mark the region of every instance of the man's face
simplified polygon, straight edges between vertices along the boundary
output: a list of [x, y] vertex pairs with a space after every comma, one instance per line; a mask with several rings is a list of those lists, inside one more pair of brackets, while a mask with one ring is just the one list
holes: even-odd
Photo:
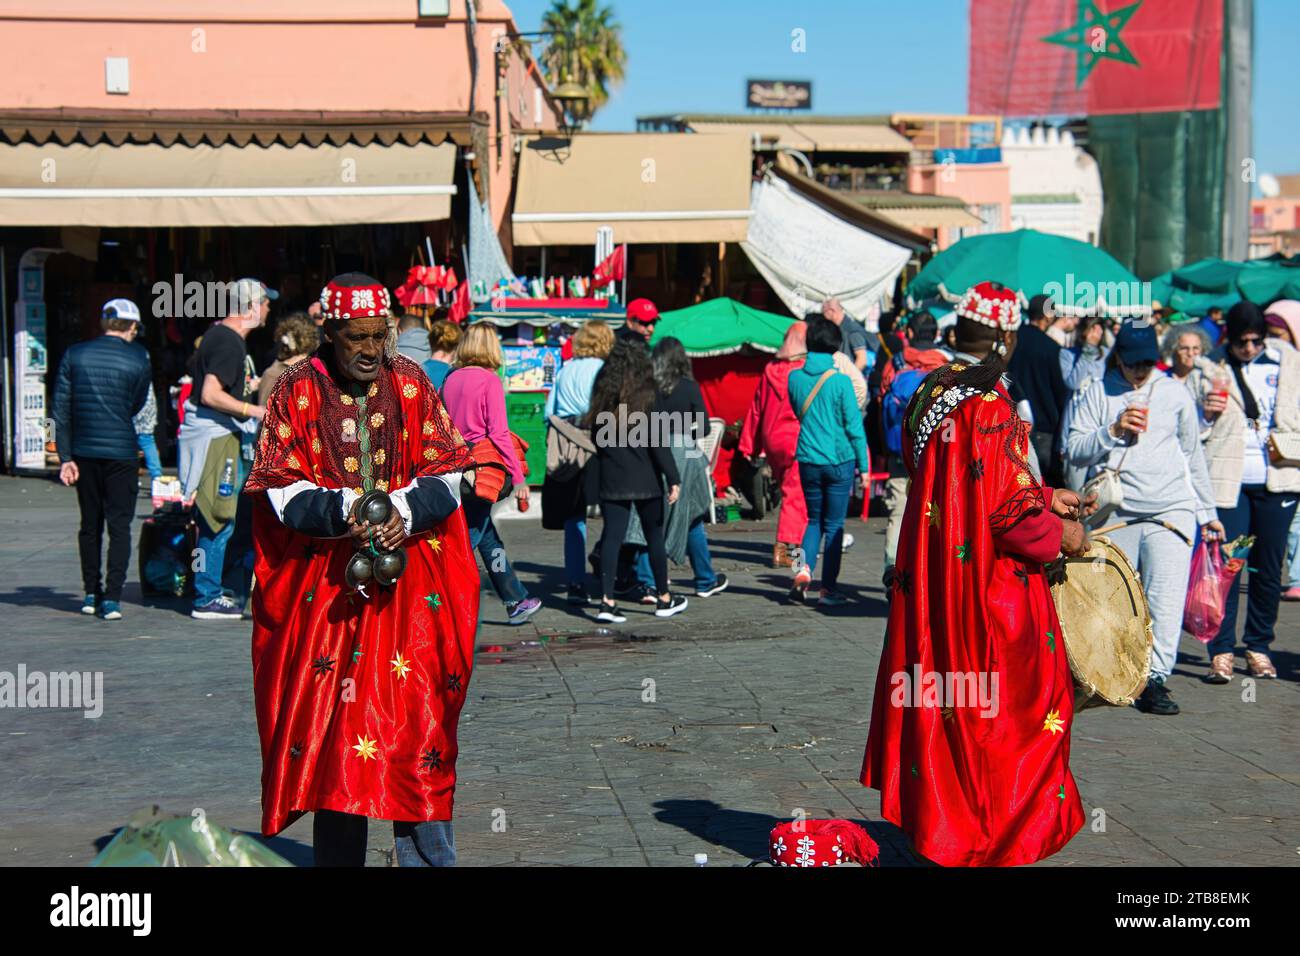
[[629, 317], [626, 321], [629, 328], [648, 342], [653, 335], [654, 327], [654, 323], [645, 323], [637, 319]]
[[837, 299], [829, 299], [823, 305], [823, 316], [838, 326], [842, 323], [844, 316], [844, 311]]
[[389, 333], [387, 320], [381, 316], [356, 318], [340, 323], [328, 323], [325, 328], [325, 336], [332, 346], [336, 367], [344, 378], [355, 381], [368, 382], [375, 380], [379, 375], [385, 342]]
[[1265, 346], [1265, 339], [1259, 333], [1251, 331], [1244, 334], [1230, 343], [1230, 350], [1237, 359], [1244, 363], [1249, 363], [1259, 356]]

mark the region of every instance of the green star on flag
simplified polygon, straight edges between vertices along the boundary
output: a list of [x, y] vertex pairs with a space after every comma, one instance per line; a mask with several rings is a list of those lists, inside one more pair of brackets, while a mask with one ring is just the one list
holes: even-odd
[[440, 595], [436, 593], [432, 593], [425, 596], [424, 599], [428, 607], [432, 610], [437, 610], [441, 604]]
[[970, 560], [972, 553], [972, 543], [968, 540], [957, 547], [956, 553], [959, 560], [966, 563]]
[[1141, 66], [1124, 42], [1120, 34], [1122, 30], [1141, 5], [1142, 0], [1106, 14], [1099, 9], [1095, 0], [1077, 0], [1077, 20], [1066, 30], [1041, 38], [1042, 42], [1057, 44], [1076, 51], [1076, 88], [1081, 87], [1099, 60], [1108, 58], [1136, 66]]
[[1053, 631], [1048, 631], [1046, 635], [1049, 652], [1055, 653], [1055, 639]]

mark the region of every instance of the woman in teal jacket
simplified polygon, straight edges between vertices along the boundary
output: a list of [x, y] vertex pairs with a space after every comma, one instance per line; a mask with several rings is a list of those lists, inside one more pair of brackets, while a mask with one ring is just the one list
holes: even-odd
[[836, 588], [842, 554], [843, 527], [853, 487], [855, 465], [865, 490], [870, 482], [865, 432], [850, 380], [834, 370], [833, 356], [841, 344], [841, 330], [822, 316], [809, 317], [806, 336], [808, 356], [803, 367], [791, 371], [788, 381], [789, 399], [801, 426], [795, 453], [809, 520], [802, 540], [800, 560], [794, 561], [795, 580], [789, 596], [791, 601], [802, 602], [809, 587], [820, 547], [824, 544], [825, 561], [819, 605], [828, 607], [846, 604], [847, 599]]

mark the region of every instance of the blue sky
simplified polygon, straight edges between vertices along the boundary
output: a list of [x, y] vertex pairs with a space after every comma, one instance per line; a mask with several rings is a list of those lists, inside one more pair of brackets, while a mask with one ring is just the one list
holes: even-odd
[[[596, 117], [594, 130], [633, 130], [637, 115], [680, 112], [743, 112], [745, 78], [812, 79], [815, 113], [962, 112], [966, 111], [968, 0], [690, 0], [607, 0], [623, 28], [629, 63], [626, 80]], [[1300, 19], [1296, 0], [1256, 0], [1254, 139], [1259, 172], [1300, 172]], [[551, 0], [507, 0], [522, 31], [537, 30]], [[806, 32], [806, 53], [791, 52], [791, 33], [798, 27]]]

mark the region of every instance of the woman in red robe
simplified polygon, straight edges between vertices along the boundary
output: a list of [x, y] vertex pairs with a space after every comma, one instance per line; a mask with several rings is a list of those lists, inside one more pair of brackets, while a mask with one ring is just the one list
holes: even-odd
[[915, 394], [906, 412], [903, 451], [911, 480], [893, 577], [889, 618], [860, 782], [881, 791], [881, 814], [906, 832], [919, 855], [946, 866], [1000, 866], [1032, 863], [1059, 850], [1083, 824], [1083, 809], [1068, 763], [1074, 688], [1043, 563], [1087, 549], [1086, 535], [1077, 521], [1078, 496], [1042, 487], [1031, 459], [1028, 424], [1018, 417], [1001, 374], [1013, 346], [1020, 313], [1014, 292], [982, 282], [958, 305], [959, 360], [930, 374]]
[[[469, 464], [469, 452], [420, 366], [392, 351], [387, 289], [367, 277], [354, 275], [335, 278], [323, 293], [326, 344], [310, 359], [286, 370], [272, 393], [247, 490], [254, 495], [255, 594], [252, 650], [256, 709], [263, 759], [263, 833], [274, 836], [307, 811], [314, 811], [317, 865], [363, 863], [367, 817], [394, 820], [399, 863], [413, 865], [454, 863], [450, 829], [457, 753], [456, 725], [470, 679], [480, 583], [459, 501], [460, 476]], [[393, 586], [347, 586], [344, 567], [373, 530], [379, 545], [405, 551], [406, 568]], [[372, 530], [350, 517], [356, 498], [373, 488], [388, 492], [394, 505], [389, 523]]]

